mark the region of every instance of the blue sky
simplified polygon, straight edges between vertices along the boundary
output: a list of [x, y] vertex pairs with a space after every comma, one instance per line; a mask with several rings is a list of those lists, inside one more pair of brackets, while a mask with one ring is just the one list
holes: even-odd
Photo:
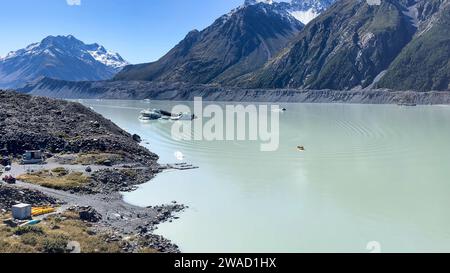
[[4, 56], [10, 51], [20, 49], [49, 35], [66, 35], [70, 34], [87, 43], [92, 43], [96, 42], [103, 45], [108, 49], [118, 52], [131, 63], [149, 62], [158, 59], [183, 38], [191, 30], [205, 28], [221, 15], [242, 4], [245, 0], [1, 0], [0, 31], [0, 56]]

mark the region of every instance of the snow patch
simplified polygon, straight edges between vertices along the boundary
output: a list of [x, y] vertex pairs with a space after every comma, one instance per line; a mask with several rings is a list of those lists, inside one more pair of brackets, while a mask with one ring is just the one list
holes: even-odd
[[368, 5], [381, 5], [381, 0], [366, 0]]
[[88, 52], [95, 60], [104, 64], [107, 66], [112, 67], [116, 69], [121, 68], [129, 64], [129, 63], [124, 60], [116, 53], [111, 51], [107, 51], [102, 48], [104, 50], [100, 50], [88, 51]]
[[418, 19], [419, 13], [417, 7], [417, 2], [416, 4], [409, 7], [408, 7], [407, 11], [404, 11], [403, 14], [411, 19], [410, 20], [410, 21], [412, 25], [416, 28], [420, 27], [419, 26], [419, 17]]
[[320, 14], [316, 12], [311, 8], [312, 9], [310, 9], [306, 11], [290, 11], [289, 13], [295, 18], [299, 21], [306, 25], [307, 24], [314, 19]]

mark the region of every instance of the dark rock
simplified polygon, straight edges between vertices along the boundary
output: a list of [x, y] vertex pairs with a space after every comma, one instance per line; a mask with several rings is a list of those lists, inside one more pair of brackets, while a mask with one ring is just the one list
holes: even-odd
[[103, 163], [104, 166], [112, 166], [113, 165], [112, 161], [108, 160], [105, 160]]
[[0, 207], [4, 209], [8, 210], [14, 205], [18, 203], [25, 203], [30, 204], [34, 206], [41, 206], [61, 204], [61, 202], [40, 192], [26, 189], [21, 189], [21, 190], [8, 186], [4, 185], [0, 185]]
[[139, 143], [142, 141], [141, 137], [139, 135], [135, 134], [134, 133], [132, 137], [133, 139], [133, 140]]
[[79, 211], [79, 215], [81, 220], [93, 223], [96, 223], [102, 220], [102, 215], [97, 212], [94, 208], [90, 207], [81, 207]]
[[[0, 91], [0, 109], [7, 109], [6, 114], [15, 118], [9, 118], [0, 123], [0, 147], [5, 147], [9, 154], [20, 155], [26, 150], [33, 150], [38, 149], [52, 154], [62, 152], [73, 153], [106, 152], [120, 154], [123, 159], [121, 163], [134, 163], [141, 162], [146, 165], [155, 165], [158, 157], [134, 141], [132, 136], [107, 119], [78, 103], [26, 95], [13, 92]], [[58, 111], [64, 114], [59, 116]], [[0, 116], [4, 115], [2, 110]]]
[[132, 191], [136, 188], [135, 186], [145, 183], [151, 180], [157, 172], [152, 169], [145, 169], [142, 168], [138, 169], [105, 169], [99, 170], [95, 172], [91, 175], [92, 182], [89, 186], [93, 192], [101, 192], [105, 193], [109, 192], [128, 191]]

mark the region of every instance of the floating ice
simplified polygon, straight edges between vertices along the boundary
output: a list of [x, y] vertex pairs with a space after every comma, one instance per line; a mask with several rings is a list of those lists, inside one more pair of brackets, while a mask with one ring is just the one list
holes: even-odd
[[182, 161], [184, 158], [184, 154], [182, 152], [178, 151], [174, 153], [175, 158], [180, 161]]

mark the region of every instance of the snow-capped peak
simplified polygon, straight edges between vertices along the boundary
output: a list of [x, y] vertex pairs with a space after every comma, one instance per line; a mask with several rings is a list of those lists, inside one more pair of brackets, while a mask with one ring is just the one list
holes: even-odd
[[40, 55], [53, 57], [65, 55], [75, 57], [87, 63], [92, 63], [94, 60], [103, 64], [109, 67], [117, 70], [129, 64], [129, 63], [122, 58], [118, 53], [106, 50], [103, 46], [96, 44], [85, 44], [71, 35], [66, 36], [48, 36], [40, 42], [31, 44], [25, 48], [10, 52], [4, 58], [0, 58], [0, 61], [4, 62], [18, 57], [33, 56], [40, 56]]
[[273, 0], [245, 0], [244, 5], [252, 5], [260, 3], [273, 4]]
[[277, 9], [282, 10], [287, 12], [299, 21], [306, 25], [335, 2], [337, 0], [245, 0], [244, 6], [249, 5], [255, 5], [261, 3], [272, 5]]
[[312, 8], [309, 8], [311, 9], [305, 11], [301, 10], [293, 10], [289, 11], [290, 14], [299, 21], [306, 25], [307, 24], [321, 14]]
[[106, 50], [104, 47], [96, 44], [93, 46], [97, 45], [97, 48], [92, 50], [88, 50], [88, 53], [96, 60], [106, 65], [107, 66], [119, 69], [129, 64], [129, 63], [122, 58], [118, 53], [111, 51]]

